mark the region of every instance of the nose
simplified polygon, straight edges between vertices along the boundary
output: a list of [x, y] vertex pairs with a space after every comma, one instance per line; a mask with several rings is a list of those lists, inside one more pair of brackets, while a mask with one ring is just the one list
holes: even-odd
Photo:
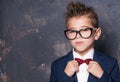
[[76, 34], [76, 38], [81, 38], [80, 33], [78, 31]]

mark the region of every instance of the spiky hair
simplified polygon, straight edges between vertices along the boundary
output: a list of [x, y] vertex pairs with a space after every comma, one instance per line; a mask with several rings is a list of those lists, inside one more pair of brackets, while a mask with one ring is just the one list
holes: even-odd
[[65, 13], [66, 21], [66, 25], [68, 21], [68, 20], [73, 17], [88, 16], [86, 17], [90, 18], [91, 21], [93, 26], [97, 28], [98, 28], [98, 17], [96, 13], [92, 7], [87, 6], [84, 4], [79, 2], [75, 2], [71, 1], [68, 5], [67, 8], [67, 12]]

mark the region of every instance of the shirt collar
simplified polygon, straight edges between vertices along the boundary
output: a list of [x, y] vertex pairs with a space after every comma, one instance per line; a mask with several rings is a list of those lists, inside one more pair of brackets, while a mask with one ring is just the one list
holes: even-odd
[[90, 51], [83, 56], [79, 55], [81, 54], [76, 53], [74, 49], [73, 50], [73, 57], [75, 58], [79, 58], [84, 60], [85, 59], [89, 59], [87, 58], [93, 59], [94, 52], [94, 48], [93, 47]]

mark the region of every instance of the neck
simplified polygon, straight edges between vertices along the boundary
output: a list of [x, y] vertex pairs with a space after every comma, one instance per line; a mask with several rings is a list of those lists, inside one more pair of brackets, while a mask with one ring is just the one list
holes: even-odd
[[89, 51], [93, 49], [94, 48], [90, 48], [85, 51], [81, 51], [74, 49], [76, 53], [77, 53], [81, 56], [85, 56]]

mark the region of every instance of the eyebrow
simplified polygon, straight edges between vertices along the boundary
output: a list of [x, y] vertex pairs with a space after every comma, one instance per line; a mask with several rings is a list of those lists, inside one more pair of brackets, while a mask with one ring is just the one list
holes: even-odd
[[[66, 27], [70, 29], [75, 29], [75, 27]], [[83, 27], [92, 28], [94, 27], [84, 26], [80, 26]]]

